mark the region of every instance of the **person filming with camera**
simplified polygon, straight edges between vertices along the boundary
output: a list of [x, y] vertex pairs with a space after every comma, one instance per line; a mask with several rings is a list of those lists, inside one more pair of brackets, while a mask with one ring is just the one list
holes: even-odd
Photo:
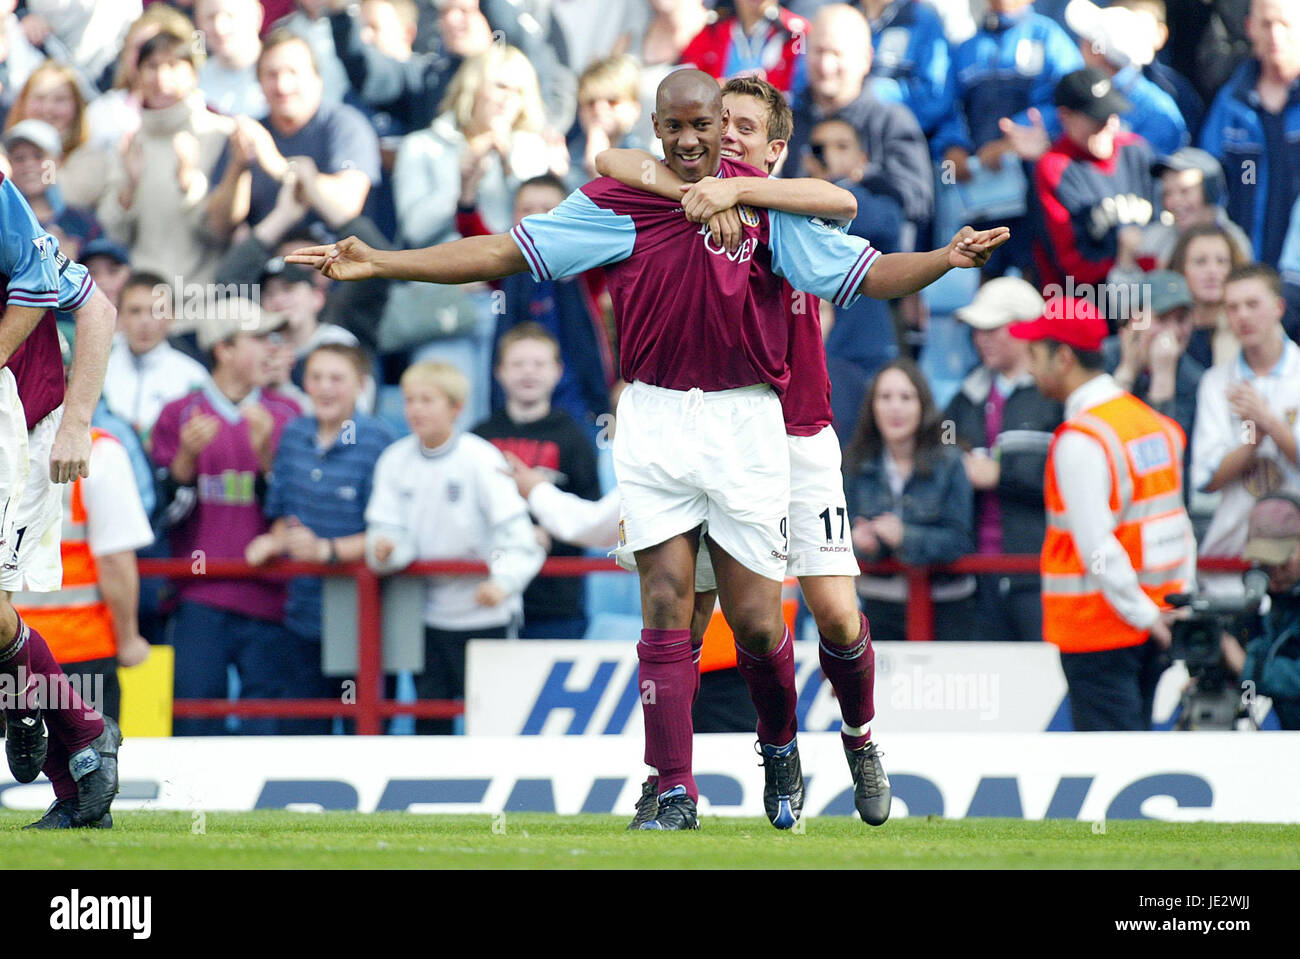
[[1268, 575], [1269, 610], [1251, 621], [1246, 632], [1248, 641], [1245, 652], [1230, 639], [1224, 639], [1224, 655], [1230, 666], [1239, 667], [1242, 684], [1256, 695], [1270, 697], [1282, 730], [1300, 730], [1300, 494], [1290, 491], [1278, 491], [1261, 497], [1251, 511], [1244, 560], [1258, 564]]

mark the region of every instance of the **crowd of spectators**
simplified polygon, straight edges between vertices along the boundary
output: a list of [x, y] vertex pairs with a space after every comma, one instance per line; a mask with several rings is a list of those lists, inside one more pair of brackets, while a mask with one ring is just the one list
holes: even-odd
[[[777, 173], [829, 179], [855, 194], [860, 215], [850, 227], [883, 251], [931, 248], [962, 223], [1011, 225], [1013, 237], [984, 268], [980, 290], [942, 308], [929, 295], [822, 310], [859, 555], [929, 565], [972, 553], [1036, 552], [1042, 537], [1042, 463], [1062, 410], [1035, 390], [1023, 346], [1005, 331], [1062, 293], [1095, 301], [1112, 327], [1105, 359], [1117, 382], [1178, 421], [1188, 436], [1188, 497], [1205, 553], [1239, 553], [1249, 506], [1268, 491], [1300, 487], [1297, 435], [1300, 304], [1300, 0], [1168, 5], [1162, 0], [863, 0], [858, 5], [808, 0], [196, 0], [0, 0], [1, 165], [69, 255], [80, 258], [120, 311], [98, 422], [120, 436], [156, 539], [141, 554], [393, 563], [417, 557], [483, 556], [492, 576], [432, 590], [425, 612], [429, 696], [461, 691], [465, 632], [582, 637], [588, 622], [579, 581], [533, 580], [543, 556], [578, 553], [525, 521], [528, 506], [504, 478], [507, 465], [595, 503], [601, 496], [598, 444], [617, 384], [617, 342], [601, 270], [557, 282], [512, 276], [488, 288], [331, 281], [282, 260], [293, 248], [355, 233], [374, 247], [410, 247], [505, 230], [595, 177], [597, 154], [611, 146], [657, 150], [650, 123], [655, 85], [673, 68], [691, 64], [720, 78], [759, 74], [789, 98], [796, 126]], [[333, 687], [319, 675], [320, 583], [142, 583], [139, 607], [143, 634], [177, 647], [177, 695], [222, 697], [233, 665], [247, 695], [326, 695]], [[1036, 576], [939, 577], [933, 585], [938, 638], [1040, 638]], [[878, 639], [905, 636], [906, 579], [864, 575], [858, 588]], [[926, 376], [949, 328], [979, 362], [948, 383]], [[190, 732], [225, 728], [196, 719]]]

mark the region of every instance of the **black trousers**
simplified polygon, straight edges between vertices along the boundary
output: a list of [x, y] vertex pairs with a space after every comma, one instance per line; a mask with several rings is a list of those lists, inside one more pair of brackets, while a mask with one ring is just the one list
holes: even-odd
[[[116, 721], [120, 721], [121, 689], [117, 674], [118, 663], [115, 657], [60, 664], [65, 674], [71, 678], [78, 677], [74, 687], [88, 705]], [[102, 687], [102, 696], [98, 693]]]
[[[425, 627], [425, 660], [423, 673], [413, 677], [418, 699], [450, 699], [463, 700], [465, 696], [466, 644], [472, 639], [507, 639], [507, 626], [460, 631], [441, 630], [431, 627]], [[416, 734], [449, 735], [454, 732], [454, 721], [450, 719], [422, 719], [416, 719], [415, 730]]]
[[1151, 639], [1144, 643], [1120, 649], [1081, 653], [1061, 653], [1060, 658], [1067, 682], [1072, 722], [1075, 731], [1147, 731], [1151, 729], [1153, 701], [1158, 680], [1169, 664], [1168, 654]]
[[757, 724], [756, 711], [744, 680], [736, 667], [709, 671], [701, 674], [700, 691], [692, 710], [693, 728], [698, 733], [755, 732]]
[[[903, 641], [907, 639], [906, 604], [883, 601], [862, 597], [862, 608], [868, 620], [873, 641]], [[934, 603], [934, 640], [952, 640], [972, 638], [971, 627], [975, 612], [974, 597], [964, 599]]]
[[1042, 603], [1040, 587], [1036, 583], [1012, 589], [1009, 577], [998, 574], [982, 574], [977, 577], [976, 603], [978, 615], [970, 638], [982, 641], [1042, 641]]

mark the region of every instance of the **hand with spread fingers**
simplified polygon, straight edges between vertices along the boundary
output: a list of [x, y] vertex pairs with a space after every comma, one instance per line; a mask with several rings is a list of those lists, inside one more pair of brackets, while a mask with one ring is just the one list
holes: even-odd
[[318, 270], [333, 279], [350, 281], [369, 279], [376, 275], [373, 259], [376, 251], [353, 235], [333, 244], [301, 248], [285, 257], [286, 262], [302, 264]]
[[948, 247], [948, 263], [954, 268], [978, 268], [984, 266], [994, 250], [1009, 240], [1011, 231], [1006, 227], [996, 227], [988, 230], [978, 231], [969, 226], [963, 226], [953, 238]]

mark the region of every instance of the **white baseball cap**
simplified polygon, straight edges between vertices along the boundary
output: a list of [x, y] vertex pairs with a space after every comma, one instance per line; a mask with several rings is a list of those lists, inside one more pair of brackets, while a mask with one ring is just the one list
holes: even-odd
[[1131, 64], [1142, 68], [1153, 61], [1155, 54], [1155, 39], [1148, 19], [1127, 8], [1119, 7], [1102, 8], [1087, 0], [1070, 0], [1065, 9], [1066, 22], [1084, 43], [1090, 44], [1093, 50], [1105, 57], [1108, 62], [1117, 69], [1123, 69]]
[[21, 142], [31, 143], [48, 156], [56, 160], [62, 158], [62, 145], [60, 136], [55, 128], [45, 121], [29, 117], [17, 123], [4, 134], [3, 142], [6, 149], [11, 148], [14, 143]]
[[1045, 309], [1045, 302], [1038, 290], [1025, 280], [1014, 277], [1000, 277], [983, 284], [978, 290], [972, 303], [955, 311], [955, 317], [975, 329], [986, 330], [998, 329], [1011, 323], [1032, 321], [1042, 316]]

